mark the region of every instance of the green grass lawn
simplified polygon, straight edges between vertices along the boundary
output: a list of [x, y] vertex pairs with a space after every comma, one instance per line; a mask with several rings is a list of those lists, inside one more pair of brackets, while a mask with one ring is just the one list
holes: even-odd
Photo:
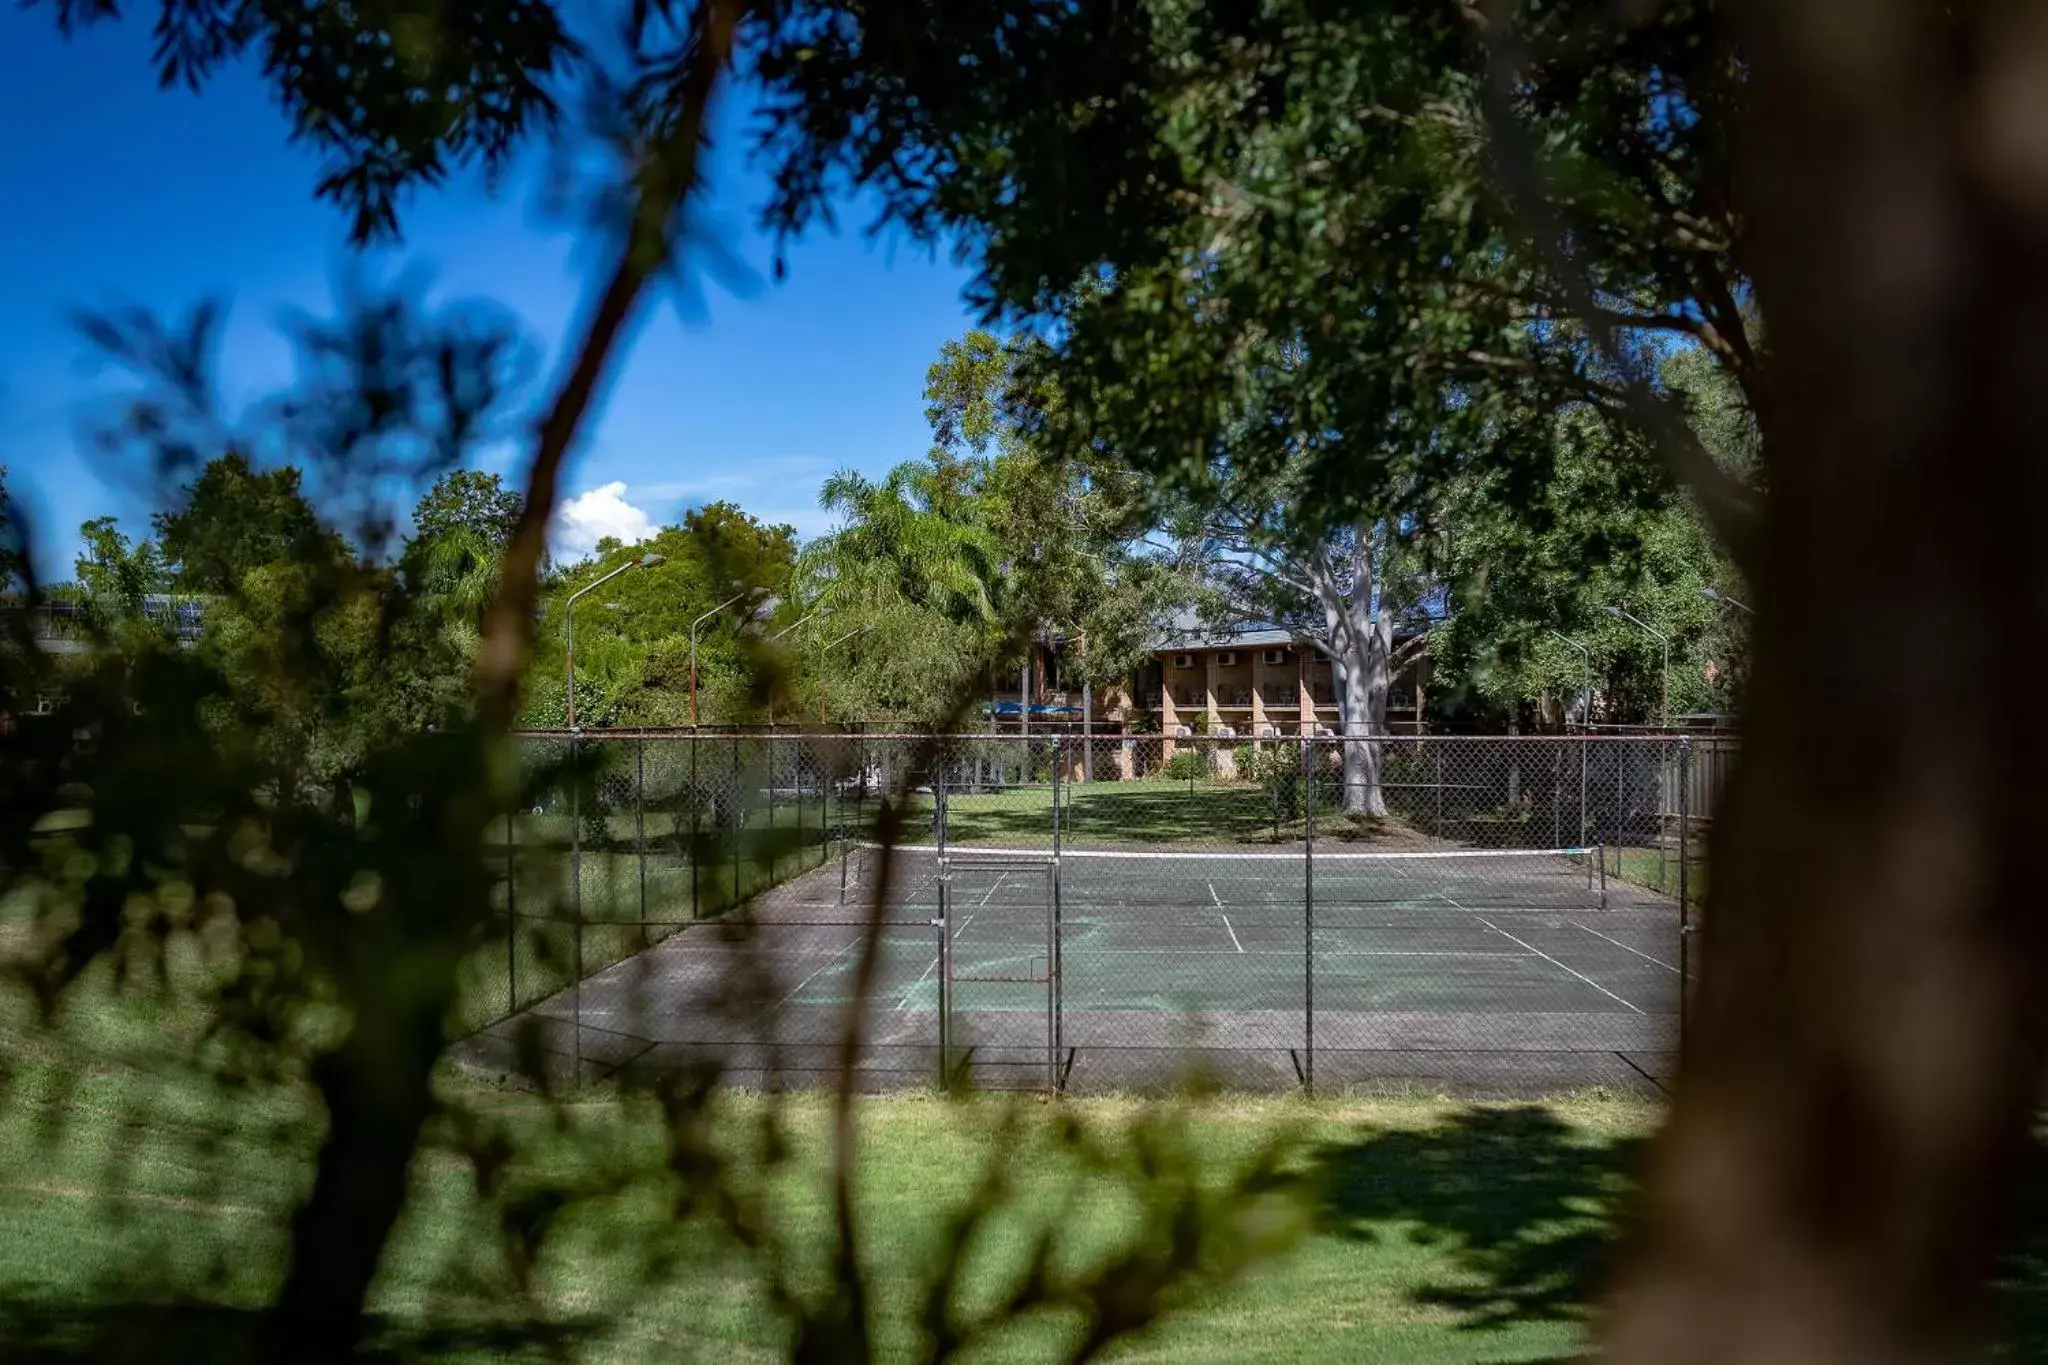
[[[1284, 785], [1277, 793], [1262, 784], [1227, 780], [1211, 775], [1190, 780], [1155, 777], [1063, 785], [1060, 817], [1063, 842], [1070, 847], [1115, 847], [1135, 845], [1238, 846], [1301, 842], [1307, 829], [1300, 786]], [[1390, 819], [1357, 822], [1341, 814], [1336, 772], [1330, 769], [1318, 784], [1316, 825], [1319, 841], [1384, 845], [1390, 848], [1542, 847], [1571, 842], [1577, 833], [1552, 826], [1548, 811], [1479, 812], [1434, 806], [1429, 792], [1389, 786]], [[1052, 835], [1050, 784], [950, 794], [947, 801], [948, 839], [960, 845], [1049, 844]], [[929, 798], [921, 798], [914, 812], [913, 829], [929, 822]]]
[[[1303, 830], [1299, 811], [1280, 810], [1277, 825], [1273, 798], [1260, 786], [1201, 777], [1193, 781], [1153, 777], [1070, 785], [1063, 789], [1061, 820], [1064, 841], [1073, 846], [1147, 844], [1241, 844], [1300, 838]], [[1049, 785], [952, 794], [947, 801], [948, 837], [953, 843], [995, 845], [1015, 843], [1045, 846], [1051, 839], [1051, 789]]]
[[[1470, 1105], [1425, 1097], [1333, 1100], [1213, 1098], [1187, 1104], [1180, 1133], [1198, 1181], [1212, 1184], [1278, 1136], [1302, 1185], [1303, 1236], [1247, 1274], [1185, 1296], [1165, 1321], [1117, 1350], [1117, 1359], [1151, 1361], [1507, 1362], [1568, 1360], [1587, 1346], [1591, 1297], [1656, 1109], [1640, 1102], [1588, 1093], [1541, 1103]], [[230, 1360], [279, 1284], [289, 1214], [305, 1188], [320, 1127], [311, 1097], [287, 1083], [221, 1083], [189, 1062], [205, 1024], [199, 1008], [127, 1005], [101, 980], [42, 1029], [17, 991], [0, 993], [0, 1360], [98, 1360], [96, 1338], [120, 1333], [152, 1360]], [[372, 1292], [376, 1360], [778, 1360], [785, 1343], [762, 1283], [742, 1254], [695, 1221], [680, 1221], [665, 1133], [652, 1104], [599, 1093], [561, 1108], [451, 1073], [442, 1080], [449, 1104], [513, 1135], [515, 1156], [488, 1197], [444, 1125], [415, 1165], [413, 1198]], [[908, 1359], [919, 1336], [916, 1310], [954, 1212], [993, 1166], [1015, 1182], [1007, 1208], [966, 1251], [962, 1297], [983, 1302], [1017, 1280], [1037, 1232], [1055, 1231], [1055, 1265], [1097, 1264], [1126, 1244], [1135, 1216], [1124, 1187], [1077, 1162], [1061, 1131], [1071, 1121], [1119, 1152], [1147, 1109], [1115, 1098], [1017, 1106], [913, 1094], [859, 1101], [857, 1207], [882, 1359]], [[826, 1188], [827, 1110], [817, 1096], [784, 1102], [788, 1163], [766, 1171], [756, 1165], [767, 1101], [740, 1093], [721, 1098], [697, 1139], [751, 1173], [743, 1182], [785, 1245], [796, 1292], [822, 1298], [831, 1292]], [[2048, 1162], [2012, 1196], [2032, 1235], [2003, 1271], [2007, 1354], [2029, 1360], [2048, 1348], [2048, 1235]], [[1049, 1360], [1076, 1324], [1042, 1316], [994, 1338], [967, 1358], [992, 1363]], [[547, 1226], [551, 1234], [523, 1277], [515, 1272], [505, 1228]], [[542, 1176], [571, 1199], [542, 1197]]]
[[[1221, 1170], [1281, 1128], [1299, 1140], [1294, 1165], [1315, 1180], [1310, 1233], [1294, 1247], [1230, 1287], [1205, 1290], [1117, 1355], [1128, 1360], [1468, 1362], [1558, 1360], [1584, 1345], [1585, 1293], [1635, 1146], [1654, 1116], [1636, 1103], [1588, 1097], [1543, 1106], [1463, 1107], [1426, 1099], [1313, 1105], [1287, 1101], [1211, 1102], [1194, 1110], [1188, 1133], [1203, 1164]], [[212, 1105], [202, 1093], [115, 1069], [64, 1075], [48, 1063], [23, 1067], [0, 1120], [0, 1357], [39, 1344], [57, 1360], [111, 1323], [144, 1321], [158, 1345], [189, 1339], [192, 1360], [229, 1351], [276, 1285], [287, 1213], [306, 1176], [312, 1131], [302, 1105], [283, 1091]], [[555, 1161], [577, 1151], [611, 1192], [569, 1211], [532, 1274], [530, 1298], [514, 1292], [495, 1223], [501, 1211], [479, 1198], [467, 1166], [445, 1149], [428, 1153], [417, 1170], [415, 1197], [374, 1292], [379, 1346], [396, 1356], [454, 1360], [543, 1359], [553, 1346], [578, 1359], [617, 1361], [711, 1355], [742, 1361], [777, 1359], [781, 1331], [731, 1252], [675, 1230], [650, 1115], [614, 1100], [572, 1105], [569, 1133], [541, 1144]], [[1016, 1206], [971, 1253], [990, 1287], [1014, 1275], [1066, 1180], [1050, 1136], [1057, 1116], [1033, 1105], [1021, 1131], [998, 1143], [997, 1105], [910, 1096], [862, 1101], [859, 1206], [885, 1358], [904, 1358], [918, 1339], [913, 1311], [950, 1209], [966, 1199], [988, 1163], [1009, 1163], [1020, 1183]], [[799, 1282], [825, 1292], [825, 1108], [816, 1099], [786, 1105], [794, 1161], [771, 1185], [775, 1220], [790, 1239]], [[993, 1362], [1046, 1360], [1073, 1324], [1041, 1319], [1008, 1332], [971, 1358]], [[1117, 1245], [1121, 1223], [1108, 1199], [1068, 1229], [1066, 1252], [1082, 1259]], [[1113, 1135], [1136, 1116], [1135, 1104], [1107, 1099], [1064, 1105], [1058, 1113]], [[473, 1091], [465, 1098], [540, 1135], [539, 1101]], [[740, 1096], [726, 1108], [727, 1136], [737, 1141], [762, 1104]], [[649, 1278], [652, 1253], [665, 1248], [678, 1264]]]
[[[1614, 847], [1603, 851], [1609, 877], [1675, 897], [1678, 893], [1679, 860], [1674, 849], [1661, 853], [1655, 848]], [[1691, 851], [1686, 891], [1689, 903], [1697, 905], [1703, 902], [1707, 891], [1708, 864], [1702, 847]]]
[[[1587, 1094], [1542, 1105], [1467, 1106], [1429, 1098], [1332, 1101], [1215, 1098], [1187, 1104], [1175, 1146], [1207, 1188], [1279, 1138], [1302, 1185], [1292, 1214], [1258, 1215], [1270, 1227], [1305, 1220], [1305, 1236], [1246, 1275], [1186, 1296], [1165, 1321], [1117, 1351], [1123, 1360], [1472, 1362], [1564, 1359], [1585, 1344], [1588, 1287], [1636, 1150], [1657, 1112], [1640, 1102]], [[18, 990], [0, 992], [0, 1360], [93, 1360], [110, 1332], [157, 1360], [231, 1360], [280, 1282], [290, 1213], [306, 1187], [320, 1132], [317, 1103], [290, 1083], [220, 1080], [190, 1059], [203, 1051], [204, 1009], [123, 995], [100, 967], [48, 1026], [38, 1024]], [[746, 1257], [698, 1220], [680, 1220], [665, 1128], [653, 1103], [601, 1093], [560, 1107], [450, 1072], [441, 1082], [450, 1105], [512, 1135], [515, 1156], [488, 1197], [444, 1124], [415, 1165], [413, 1197], [373, 1289], [374, 1357], [387, 1361], [782, 1359], [785, 1332]], [[1057, 1266], [1096, 1265], [1127, 1246], [1137, 1219], [1127, 1184], [1078, 1159], [1066, 1131], [1076, 1122], [1107, 1152], [1128, 1154], [1134, 1126], [1160, 1111], [1114, 1097], [1049, 1105], [908, 1095], [860, 1100], [857, 1207], [882, 1359], [908, 1359], [919, 1337], [917, 1310], [951, 1218], [994, 1166], [1014, 1182], [1003, 1211], [967, 1249], [961, 1300], [983, 1303], [1018, 1278], [1039, 1232], [1053, 1230]], [[788, 1161], [759, 1165], [766, 1099], [730, 1093], [697, 1137], [734, 1160], [783, 1244], [796, 1291], [822, 1299], [831, 1293], [826, 1103], [815, 1095], [782, 1102]], [[1049, 1360], [1077, 1328], [1071, 1318], [1041, 1315], [995, 1337], [966, 1358], [993, 1363]], [[504, 1229], [546, 1224], [551, 1235], [521, 1279]], [[542, 1179], [571, 1198], [542, 1197]]]

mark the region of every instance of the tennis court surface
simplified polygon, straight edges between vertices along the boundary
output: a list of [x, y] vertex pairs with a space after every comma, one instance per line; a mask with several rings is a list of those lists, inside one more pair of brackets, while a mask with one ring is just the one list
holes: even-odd
[[466, 1043], [468, 1059], [490, 1065], [523, 1029], [588, 1075], [628, 1075], [715, 1063], [733, 1085], [821, 1085], [835, 1077], [848, 1009], [870, 972], [857, 1073], [866, 1088], [936, 1086], [942, 1074], [989, 1088], [1152, 1091], [1196, 1075], [1246, 1089], [1420, 1086], [1452, 1093], [1517, 1094], [1588, 1085], [1654, 1090], [1672, 1071], [1680, 981], [1680, 917], [1675, 900], [1607, 876], [1596, 852], [1576, 849], [1353, 852], [1297, 844], [1254, 850], [1065, 850], [1019, 845], [845, 849], [843, 855], [760, 896], [741, 914], [692, 924]]

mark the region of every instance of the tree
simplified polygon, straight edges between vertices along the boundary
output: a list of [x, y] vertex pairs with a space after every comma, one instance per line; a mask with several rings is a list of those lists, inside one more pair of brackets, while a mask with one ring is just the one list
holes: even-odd
[[927, 374], [925, 395], [934, 444], [923, 460], [901, 463], [878, 483], [848, 471], [828, 482], [822, 496], [844, 523], [807, 553], [811, 595], [831, 605], [839, 631], [870, 625], [875, 634], [848, 655], [852, 673], [840, 694], [875, 698], [894, 715], [919, 718], [957, 683], [1012, 663], [1035, 633], [1051, 630], [1079, 644], [1071, 656], [1080, 676], [1096, 684], [1124, 679], [1149, 650], [1155, 629], [1187, 595], [1184, 577], [1142, 545], [1146, 514], [1139, 486], [1128, 471], [1106, 461], [1058, 458], [1045, 450], [1022, 418], [1027, 402], [1039, 412], [1057, 406], [1058, 394], [1043, 388], [1024, 395], [1020, 349], [983, 330], [945, 344]]
[[241, 453], [231, 451], [211, 459], [183, 491], [178, 507], [153, 518], [153, 528], [177, 586], [184, 591], [227, 596], [236, 592], [248, 571], [292, 559], [315, 562], [345, 551], [339, 534], [323, 525], [301, 489], [302, 471], [290, 465], [258, 472]]
[[[1608, 1333], [1618, 1359], [1926, 1360], [1953, 1356], [1974, 1331], [1997, 1213], [2020, 1163], [2048, 1040], [2033, 1008], [2044, 950], [2030, 875], [2045, 738], [2013, 724], [2037, 691], [2037, 325], [2045, 290], [2034, 90], [2043, 51], [2027, 7], [1866, 3], [1847, 26], [1839, 3], [1467, 6], [748, 6], [750, 71], [768, 92], [776, 221], [807, 225], [839, 172], [930, 236], [963, 229], [992, 306], [1062, 324], [1062, 363], [1142, 371], [1152, 423], [1087, 419], [1130, 435], [1146, 467], [1197, 475], [1237, 416], [1246, 350], [1299, 337], [1317, 343], [1307, 431], [1338, 433], [1303, 479], [1334, 524], [1356, 524], [1404, 471], [1479, 449], [1440, 435], [1468, 419], [1503, 436], [1515, 402], [1567, 392], [1627, 419], [1690, 488], [1757, 594], [1750, 746], [1719, 827], [1697, 1040], [1654, 1176], [1649, 1217]], [[568, 50], [554, 12], [520, 5], [398, 58], [392, 27], [221, 2], [166, 8], [167, 67], [195, 78], [250, 45], [267, 46], [279, 97], [336, 163], [329, 185], [386, 222], [394, 195], [466, 153], [508, 147], [549, 108], [546, 75]], [[588, 318], [536, 428], [522, 509], [476, 667], [475, 696], [486, 734], [516, 716], [558, 471], [648, 286], [676, 263], [710, 100], [727, 70], [741, 16], [715, 2], [660, 24], [623, 87], [612, 243]], [[371, 995], [318, 1074], [337, 1108], [271, 1331], [304, 1352], [347, 1353], [425, 1114], [438, 1020]], [[421, 917], [455, 919], [487, 901], [477, 838], [493, 802], [412, 800], [393, 763], [379, 770], [388, 850], [447, 842], [433, 857], [378, 865]], [[1651, 372], [1649, 336], [1690, 335], [1736, 378], [1759, 421], [1768, 504], [1714, 466]], [[1899, 726], [1962, 667], [1987, 699], [1942, 735]], [[1134, 280], [1109, 308], [1062, 316], [1073, 281], [1109, 263]], [[798, 1341], [866, 1341], [865, 1299], [849, 1295]], [[431, 756], [487, 788], [482, 751], [443, 744]], [[1739, 316], [1752, 294], [1771, 341], [1765, 354]], [[345, 1199], [374, 1211], [339, 1239]], [[835, 1167], [835, 1195], [850, 1209], [850, 1159]], [[1901, 618], [1926, 632], [1917, 650], [1897, 647]], [[123, 905], [95, 882], [89, 908]], [[843, 1098], [834, 1142], [851, 1151]]]
[[430, 542], [459, 530], [470, 533], [495, 552], [503, 549], [519, 519], [520, 499], [516, 493], [505, 487], [499, 474], [467, 469], [454, 469], [441, 476], [416, 504], [412, 516], [415, 539]]
[[[1441, 541], [1448, 610], [1431, 628], [1432, 689], [1440, 695], [1461, 689], [1498, 707], [1541, 703], [1548, 724], [1563, 722], [1565, 698], [1582, 721], [1656, 723], [1660, 720], [1661, 650], [1652, 635], [1605, 610], [1618, 604], [1672, 641], [1671, 709], [1737, 709], [1747, 618], [1703, 596], [1703, 590], [1726, 588], [1740, 602], [1744, 592], [1695, 506], [1644, 461], [1614, 455], [1613, 443], [1634, 438], [1595, 410], [1580, 404], [1548, 419], [1559, 451], [1552, 480], [1531, 499], [1507, 498], [1498, 490], [1456, 485]], [[1604, 704], [1598, 718], [1588, 710], [1596, 693]]]
[[146, 609], [148, 598], [167, 589], [171, 579], [155, 543], [146, 539], [135, 545], [120, 531], [115, 517], [101, 517], [85, 521], [78, 530], [82, 548], [75, 559], [74, 572], [80, 602], [100, 629], [111, 632], [145, 627], [148, 623]]
[[402, 564], [421, 589], [441, 603], [456, 618], [474, 626], [487, 606], [499, 577], [503, 555], [519, 518], [520, 500], [496, 474], [458, 468], [442, 475], [415, 505], [412, 515], [414, 534], [402, 554]]
[[[981, 235], [991, 299], [1023, 315], [1058, 317], [1068, 370], [1152, 375], [1138, 458], [1161, 471], [1199, 469], [1238, 385], [1242, 339], [1332, 338], [1319, 429], [1358, 436], [1435, 405], [1407, 386], [1446, 378], [1483, 414], [1550, 392], [1573, 393], [1625, 419], [1697, 502], [1756, 596], [1745, 757], [1720, 814], [1693, 1038], [1634, 1263], [1607, 1333], [1616, 1360], [1925, 1360], [1960, 1354], [1977, 1326], [1998, 1201], [2020, 1161], [2047, 1042], [2032, 1002], [2047, 953], [2026, 885], [2043, 741], [2009, 722], [2030, 710], [2039, 675], [2014, 626], [2034, 620], [2037, 351], [2026, 343], [2044, 284], [2038, 121], [2017, 93], [2040, 84], [2042, 50], [2030, 10], [1889, 1], [1856, 9], [1800, 1], [1744, 4], [1158, 8], [1045, 20], [1000, 53], [1004, 74], [1054, 96], [1025, 105], [986, 69], [942, 61], [950, 29], [881, 25], [822, 29], [823, 53], [787, 44], [786, 80], [837, 94], [786, 102], [790, 124], [875, 130], [857, 146], [824, 136], [802, 144], [831, 165], [880, 165], [902, 195]], [[1658, 337], [1690, 336], [1735, 380], [1758, 424], [1762, 497], [1717, 466], [1654, 373]], [[1310, 488], [1334, 513], [1386, 486], [1380, 446], [1330, 445]], [[1143, 273], [1123, 313], [1068, 317], [1056, 298], [1102, 264]], [[1985, 697], [1959, 729], [1922, 740], [1900, 724], [1961, 669]], [[1072, 46], [1087, 37], [1117, 55], [1113, 77]], [[952, 81], [984, 83], [965, 121]], [[1921, 648], [1897, 649], [1901, 621], [1919, 623]]]
[[564, 569], [550, 585], [545, 605], [545, 648], [538, 652], [529, 675], [525, 722], [537, 726], [566, 724], [566, 680], [562, 673], [569, 597], [630, 557], [656, 552], [665, 558], [660, 566], [623, 575], [578, 605], [577, 674], [579, 722], [586, 725], [678, 725], [691, 723], [689, 624], [723, 603], [728, 609], [704, 624], [698, 638], [700, 714], [719, 721], [743, 720], [759, 708], [752, 681], [760, 666], [757, 646], [743, 631], [764, 599], [788, 596], [797, 550], [792, 527], [765, 523], [722, 501], [687, 511], [681, 521], [632, 546], [606, 540], [589, 561]]

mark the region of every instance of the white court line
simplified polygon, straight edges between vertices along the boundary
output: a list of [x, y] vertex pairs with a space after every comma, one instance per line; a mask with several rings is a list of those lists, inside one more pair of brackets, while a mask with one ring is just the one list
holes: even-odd
[[817, 976], [836, 964], [852, 949], [863, 941], [863, 937], [855, 937], [849, 943], [806, 976], [787, 994], [779, 1000], [774, 1008], [788, 1002]]
[[1569, 920], [1565, 922], [1647, 960], [1674, 973], [1678, 973], [1679, 969], [1650, 954], [1644, 952], [1576, 921]]
[[[1007, 871], [999, 872], [995, 882], [962, 924], [959, 931], [952, 936], [955, 940], [970, 927], [979, 909], [985, 907], [1000, 887], [1003, 880], [1008, 875]], [[900, 1012], [906, 1009], [912, 994], [929, 976], [940, 960], [940, 954], [936, 953], [916, 981], [906, 987], [896, 1009]]]
[[1224, 905], [1214, 887], [1212, 882], [1208, 882], [1207, 886], [1219, 912], [1221, 918], [1238, 952], [1243, 953], [1244, 949], [1229, 921]]
[[[1493, 924], [1482, 915], [1474, 915], [1480, 923], [1531, 953], [1549, 962], [1638, 1014], [1647, 1014], [1644, 1010], [1548, 954]], [[1469, 910], [1445, 895], [1444, 900], [1460, 910]]]

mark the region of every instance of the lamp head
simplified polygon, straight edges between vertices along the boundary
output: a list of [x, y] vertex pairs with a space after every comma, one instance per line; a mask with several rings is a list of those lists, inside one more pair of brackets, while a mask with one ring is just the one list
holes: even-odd
[[1710, 586], [1698, 588], [1698, 595], [1706, 600], [1718, 602], [1723, 597], [1719, 589]]
[[658, 552], [647, 552], [636, 561], [637, 567], [650, 568], [658, 566], [666, 562], [666, 556]]
[[1617, 605], [1610, 604], [1603, 607], [1602, 610], [1608, 615], [1617, 619], [1626, 619], [1622, 608]]

